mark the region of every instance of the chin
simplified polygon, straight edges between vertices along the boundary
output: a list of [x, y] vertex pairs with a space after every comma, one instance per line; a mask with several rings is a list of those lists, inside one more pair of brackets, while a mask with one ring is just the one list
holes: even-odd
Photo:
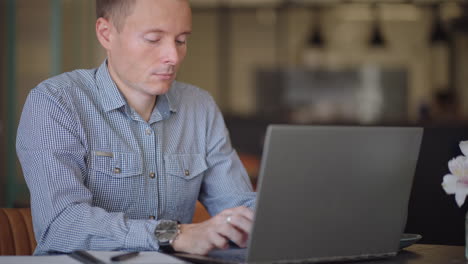
[[169, 90], [171, 88], [171, 84], [167, 84], [169, 85], [160, 85], [149, 87], [148, 87], [149, 89], [148, 90], [150, 94], [158, 96], [156, 95], [159, 95], [166, 94]]

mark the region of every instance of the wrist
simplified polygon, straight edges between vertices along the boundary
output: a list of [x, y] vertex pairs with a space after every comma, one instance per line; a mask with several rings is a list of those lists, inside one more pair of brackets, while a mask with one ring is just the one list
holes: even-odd
[[177, 224], [177, 230], [176, 234], [173, 238], [169, 240], [169, 243], [172, 247], [174, 244], [174, 243], [177, 239], [181, 233], [181, 224]]
[[186, 233], [187, 224], [180, 224], [179, 227], [179, 231], [177, 236], [172, 240], [171, 245], [175, 251], [180, 252], [187, 252], [184, 245], [185, 238], [187, 234]]
[[159, 250], [166, 253], [173, 253], [174, 249], [172, 245], [174, 241], [180, 233], [180, 229], [179, 228], [180, 226], [178, 222], [171, 220], [160, 220], [154, 231], [155, 238], [157, 239], [159, 246]]

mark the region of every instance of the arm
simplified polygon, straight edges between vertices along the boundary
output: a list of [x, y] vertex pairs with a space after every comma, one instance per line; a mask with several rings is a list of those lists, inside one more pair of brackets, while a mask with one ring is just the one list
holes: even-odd
[[109, 250], [123, 249], [152, 250], [158, 247], [153, 235], [157, 222], [150, 220], [132, 220], [127, 218], [124, 213], [110, 213], [92, 205], [93, 198], [92, 194], [86, 186], [87, 166], [86, 162], [87, 154], [86, 140], [78, 119], [72, 108], [58, 92], [51, 89], [45, 92], [36, 88], [30, 93], [24, 107], [18, 130], [17, 141], [17, 151], [31, 195], [31, 202], [35, 234], [38, 245], [35, 254], [45, 254], [49, 251], [69, 252], [78, 249]]
[[250, 180], [237, 154], [231, 145], [228, 132], [225, 126], [223, 118], [215, 103], [211, 98], [210, 104], [206, 104], [208, 119], [206, 126], [207, 144], [207, 154], [206, 158], [208, 169], [205, 174], [199, 199], [207, 208], [211, 215], [216, 215], [203, 223], [195, 224], [181, 225], [181, 232], [173, 245], [175, 250], [205, 255], [214, 248], [226, 248], [229, 240], [235, 243], [240, 247], [246, 247], [248, 239], [253, 223], [255, 202], [256, 196], [252, 189]]
[[256, 196], [253, 190], [251, 182], [247, 173], [235, 150], [232, 147], [228, 131], [221, 112], [210, 96], [210, 104], [207, 104], [207, 115], [208, 115], [206, 128], [207, 140], [207, 150], [206, 159], [209, 170], [206, 171], [199, 199], [205, 206], [211, 215], [215, 215], [226, 209], [243, 206], [254, 209]]

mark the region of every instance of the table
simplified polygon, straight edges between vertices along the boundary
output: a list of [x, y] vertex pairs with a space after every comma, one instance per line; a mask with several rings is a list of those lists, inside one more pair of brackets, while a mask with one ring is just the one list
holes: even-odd
[[[465, 248], [462, 246], [430, 245], [416, 244], [398, 252], [397, 256], [387, 258], [371, 260], [351, 261], [341, 262], [335, 262], [332, 264], [408, 264], [468, 264], [468, 261], [465, 260], [465, 254], [464, 256]], [[194, 263], [208, 263], [205, 257], [201, 257]], [[217, 262], [208, 262], [211, 263], [219, 263]], [[321, 262], [325, 264], [329, 262]]]
[[[399, 252], [397, 256], [393, 258], [356, 262], [351, 263], [372, 264], [455, 264], [468, 263], [465, 259], [463, 246], [428, 245], [420, 244], [415, 244]], [[57, 256], [48, 256], [44, 257], [36, 256], [0, 256], [0, 263], [16, 264], [21, 263], [54, 264], [63, 263], [77, 264], [80, 263], [64, 255], [59, 255]], [[141, 257], [124, 262], [129, 264], [146, 263], [175, 263], [182, 263], [176, 259], [171, 258], [166, 255], [161, 254], [157, 252], [142, 252]], [[108, 260], [110, 255], [115, 255], [117, 252], [100, 252], [99, 255], [104, 260]], [[350, 264], [350, 262], [345, 263]]]
[[[124, 252], [108, 251], [88, 251], [90, 254], [106, 263], [114, 263], [137, 264], [149, 264], [153, 263], [158, 264], [158, 263], [171, 264], [183, 264], [187, 263], [168, 255], [160, 253], [156, 251], [150, 251], [142, 252], [136, 257], [125, 261], [119, 262], [111, 262], [110, 257], [120, 254]], [[49, 256], [0, 256], [0, 264], [83, 264], [67, 255], [51, 255]]]
[[415, 244], [399, 252], [397, 256], [393, 258], [377, 260], [366, 262], [361, 262], [364, 264], [451, 264], [468, 263], [465, 258], [465, 247], [461, 246], [432, 245], [419, 244]]

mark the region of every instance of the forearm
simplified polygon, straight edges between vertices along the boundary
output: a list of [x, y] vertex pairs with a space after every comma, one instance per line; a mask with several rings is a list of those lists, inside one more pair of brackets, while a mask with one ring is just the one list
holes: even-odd
[[244, 206], [255, 210], [256, 193], [253, 190], [250, 180], [236, 152], [232, 148], [226, 150], [217, 152], [209, 157], [209, 162], [210, 162], [216, 165], [211, 166], [206, 175], [202, 188], [199, 199], [207, 208], [211, 215], [217, 214], [223, 210], [240, 206]]
[[[157, 244], [152, 234], [157, 222], [153, 220], [135, 220], [127, 219], [123, 213], [108, 213], [101, 208], [95, 207], [83, 203], [70, 206], [55, 216], [50, 216], [53, 220], [48, 223], [42, 223], [35, 221], [35, 226], [38, 230], [37, 239], [40, 240], [37, 251], [38, 254], [43, 254], [49, 251], [69, 252], [80, 249], [83, 250], [153, 250], [157, 249]], [[33, 217], [37, 214], [33, 210]]]

